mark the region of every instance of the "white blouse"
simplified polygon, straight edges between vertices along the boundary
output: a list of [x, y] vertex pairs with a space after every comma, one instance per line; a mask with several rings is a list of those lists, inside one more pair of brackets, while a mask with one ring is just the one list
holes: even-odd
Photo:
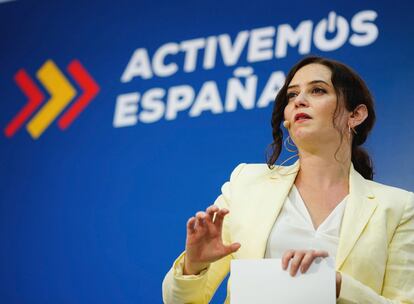
[[281, 258], [284, 252], [291, 249], [306, 250], [312, 249], [317, 250], [324, 250], [328, 252], [330, 257], [335, 259], [336, 254], [339, 241], [339, 236], [341, 223], [346, 203], [347, 196], [341, 201], [329, 215], [319, 226], [315, 231], [310, 215], [304, 202], [297, 188], [293, 185], [285, 201], [282, 209], [273, 227], [268, 239], [265, 255], [265, 258]]

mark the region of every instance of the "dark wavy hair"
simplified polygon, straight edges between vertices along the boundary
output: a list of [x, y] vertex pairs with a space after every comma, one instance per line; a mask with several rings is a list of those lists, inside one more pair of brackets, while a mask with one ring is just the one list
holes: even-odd
[[292, 67], [285, 79], [285, 83], [278, 93], [275, 100], [271, 121], [273, 141], [269, 148], [267, 155], [267, 164], [269, 168], [273, 168], [281, 152], [283, 144], [283, 132], [280, 126], [284, 120], [284, 109], [288, 103], [287, 92], [287, 88], [297, 71], [304, 66], [315, 63], [323, 65], [330, 69], [332, 74], [331, 81], [334, 87], [338, 101], [334, 112], [333, 121], [335, 128], [341, 133], [341, 143], [343, 142], [342, 133], [336, 125], [336, 119], [344, 108], [351, 112], [355, 110], [358, 105], [362, 104], [366, 105], [368, 112], [368, 117], [359, 125], [355, 127], [356, 134], [354, 134], [352, 141], [352, 155], [351, 160], [356, 170], [366, 179], [372, 180], [374, 175], [373, 168], [373, 162], [366, 150], [361, 147], [374, 125], [376, 118], [373, 99], [367, 86], [358, 74], [349, 67], [344, 64], [337, 61], [316, 56], [310, 56], [304, 58]]

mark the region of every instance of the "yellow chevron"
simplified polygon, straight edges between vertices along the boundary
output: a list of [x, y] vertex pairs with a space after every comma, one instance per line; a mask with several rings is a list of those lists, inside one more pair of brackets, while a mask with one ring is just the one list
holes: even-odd
[[76, 91], [56, 65], [52, 60], [47, 60], [37, 72], [36, 75], [39, 80], [44, 86], [50, 95], [51, 97], [46, 103], [29, 122], [26, 127], [33, 139], [38, 139], [41, 135], [70, 102], [76, 94]]

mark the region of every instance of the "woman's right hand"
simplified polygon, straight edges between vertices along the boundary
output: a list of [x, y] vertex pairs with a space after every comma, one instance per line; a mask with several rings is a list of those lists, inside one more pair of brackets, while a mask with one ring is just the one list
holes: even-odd
[[222, 237], [222, 229], [224, 217], [230, 212], [226, 209], [219, 209], [217, 206], [213, 205], [208, 207], [205, 212], [197, 212], [196, 216], [189, 219], [187, 223], [186, 252], [184, 264], [183, 274], [187, 275], [200, 273], [204, 269], [208, 267], [210, 263], [214, 262], [236, 251], [241, 247], [240, 243], [234, 243], [230, 245], [223, 244]]

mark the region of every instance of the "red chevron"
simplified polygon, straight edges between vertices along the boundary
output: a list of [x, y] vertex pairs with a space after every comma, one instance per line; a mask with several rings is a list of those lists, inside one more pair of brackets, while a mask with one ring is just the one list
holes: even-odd
[[58, 122], [59, 127], [63, 130], [69, 127], [71, 124], [88, 105], [91, 101], [99, 92], [100, 88], [94, 80], [78, 60], [75, 59], [69, 64], [67, 69], [69, 73], [83, 90], [84, 92], [61, 117]]
[[28, 100], [25, 106], [15, 115], [11, 121], [4, 130], [5, 135], [8, 137], [12, 137], [19, 129], [30, 116], [37, 108], [41, 104], [45, 97], [35, 83], [25, 71], [24, 69], [21, 69], [15, 74], [14, 79], [16, 83], [26, 96]]

